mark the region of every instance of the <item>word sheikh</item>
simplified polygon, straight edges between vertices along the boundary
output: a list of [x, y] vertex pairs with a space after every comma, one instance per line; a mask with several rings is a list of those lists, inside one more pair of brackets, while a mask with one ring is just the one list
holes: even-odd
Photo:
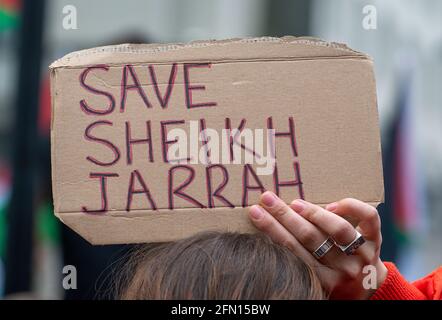
[[[215, 208], [215, 200], [222, 202], [223, 207], [234, 207], [239, 203], [234, 203], [222, 194], [223, 190], [229, 183], [229, 172], [225, 166], [219, 163], [219, 155], [215, 153], [219, 146], [214, 143], [216, 130], [207, 129], [205, 119], [201, 118], [197, 121], [190, 121], [190, 144], [202, 142], [203, 152], [197, 152], [205, 171], [205, 184], [200, 182], [201, 186], [206, 186], [205, 191], [207, 201], [201, 202], [185, 190], [195, 181], [196, 169], [188, 164], [198, 163], [194, 157], [182, 157], [184, 149], [187, 153], [187, 144], [183, 145], [183, 130], [177, 130], [177, 126], [183, 125], [187, 121], [180, 119], [163, 119], [154, 125], [159, 128], [158, 137], [152, 130], [151, 120], [144, 121], [142, 111], [137, 109], [141, 116], [137, 120], [145, 129], [143, 133], [131, 131], [131, 122], [123, 119], [122, 123], [115, 123], [116, 127], [124, 124], [124, 146], [118, 146], [111, 138], [98, 135], [97, 128], [103, 126], [113, 127], [116, 120], [111, 121], [102, 118], [115, 112], [117, 100], [112, 93], [92, 86], [87, 80], [90, 73], [98, 72], [103, 80], [103, 73], [109, 70], [108, 65], [98, 65], [85, 68], [79, 78], [80, 84], [88, 93], [105, 97], [108, 105], [93, 106], [85, 99], [79, 100], [80, 110], [94, 118], [93, 122], [86, 126], [84, 133], [85, 140], [89, 143], [94, 143], [101, 148], [106, 147], [113, 155], [112, 159], [103, 159], [102, 153], [87, 155], [86, 160], [99, 167], [104, 167], [103, 171], [95, 170], [89, 174], [90, 178], [98, 180], [101, 197], [101, 208], [95, 209], [83, 206], [82, 211], [88, 213], [104, 213], [108, 211], [107, 183], [127, 184], [126, 210], [130, 211], [134, 196], [143, 196], [153, 211], [159, 209], [155, 197], [148, 185], [156, 181], [146, 181], [144, 174], [139, 168], [133, 168], [128, 176], [122, 177], [116, 172], [111, 172], [110, 168], [125, 158], [126, 166], [133, 166], [135, 156], [140, 157], [149, 164], [158, 161], [171, 165], [163, 174], [167, 182], [168, 209], [175, 209], [174, 202], [176, 196], [199, 208]], [[247, 138], [246, 118], [241, 119], [238, 126], [233, 126], [231, 118], [225, 117], [222, 140], [227, 141], [226, 155], [220, 158], [230, 160], [230, 163], [243, 165], [241, 182], [242, 206], [248, 206], [248, 192], [264, 192], [265, 188], [259, 177], [260, 174], [273, 174], [274, 190], [278, 195], [282, 187], [298, 188], [300, 198], [304, 198], [299, 165], [296, 160], [291, 163], [295, 179], [282, 181], [278, 175], [278, 167], [275, 163], [275, 150], [276, 138], [284, 138], [294, 158], [298, 157], [296, 142], [294, 118], [288, 117], [288, 131], [275, 130], [272, 116], [267, 118], [265, 127], [271, 133], [267, 143], [267, 156], [263, 151], [263, 139], [259, 140], [261, 144], [261, 148], [255, 143], [249, 144], [242, 142], [242, 138]], [[126, 100], [129, 93], [139, 98], [138, 107], [140, 103], [148, 110], [153, 108], [152, 97], [148, 96], [141, 84], [134, 67], [126, 64], [122, 69], [119, 109], [120, 114], [126, 112]], [[205, 90], [205, 85], [192, 85], [190, 81], [190, 69], [195, 68], [211, 68], [209, 63], [183, 64], [185, 99], [184, 105], [190, 114], [194, 108], [210, 108], [217, 107], [217, 102], [194, 102], [193, 91]], [[144, 68], [150, 76], [151, 86], [154, 90], [157, 103], [166, 110], [173, 91], [178, 65], [172, 64], [168, 83], [162, 93], [159, 87], [154, 66], [150, 65]], [[250, 159], [243, 163], [237, 159], [241, 152], [248, 153], [261, 160], [261, 164], [267, 164], [263, 172], [255, 172]], [[144, 145], [146, 152], [134, 154], [133, 145]], [[157, 147], [161, 148], [162, 159], [154, 159], [154, 151]], [[178, 176], [185, 177], [183, 182], [177, 184]], [[214, 185], [217, 176], [222, 178], [220, 183]]]
[[[216, 129], [210, 128], [205, 128], [205, 122], [203, 118], [198, 121], [190, 120], [188, 132], [178, 127], [168, 132], [168, 141], [176, 142], [169, 147], [168, 152], [168, 163], [189, 164], [255, 164], [259, 165], [256, 170], [258, 175], [269, 175], [273, 173], [274, 167], [276, 161], [275, 138], [275, 129], [268, 129], [266, 134], [263, 129], [254, 129], [244, 128], [243, 130], [235, 129], [221, 129], [221, 137]], [[226, 123], [226, 126], [230, 127], [230, 123]], [[265, 134], [268, 140], [265, 142]], [[201, 147], [199, 142], [202, 142]]]

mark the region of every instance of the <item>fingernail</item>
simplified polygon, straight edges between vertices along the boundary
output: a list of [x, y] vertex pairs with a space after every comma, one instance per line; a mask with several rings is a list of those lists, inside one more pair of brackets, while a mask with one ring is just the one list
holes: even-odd
[[326, 210], [333, 212], [337, 209], [338, 205], [338, 203], [336, 202], [332, 203], [331, 203], [326, 206]]
[[261, 199], [263, 204], [268, 207], [271, 207], [276, 203], [277, 199], [276, 195], [273, 192], [267, 191], [263, 194], [262, 193]]
[[302, 212], [305, 208], [306, 206], [305, 202], [301, 199], [296, 199], [298, 200], [293, 201], [291, 205], [294, 210], [298, 213]]
[[258, 220], [262, 217], [264, 213], [263, 212], [262, 208], [256, 205], [253, 205], [250, 209], [250, 214], [253, 219]]

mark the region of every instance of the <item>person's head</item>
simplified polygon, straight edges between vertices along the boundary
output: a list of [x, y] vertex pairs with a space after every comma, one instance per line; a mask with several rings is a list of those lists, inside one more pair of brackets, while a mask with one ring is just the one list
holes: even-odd
[[325, 299], [323, 291], [316, 275], [309, 266], [288, 249], [273, 242], [266, 236], [262, 234], [249, 234], [206, 232], [179, 241], [144, 247], [133, 256], [126, 271], [119, 294], [119, 298], [124, 299], [277, 299]]

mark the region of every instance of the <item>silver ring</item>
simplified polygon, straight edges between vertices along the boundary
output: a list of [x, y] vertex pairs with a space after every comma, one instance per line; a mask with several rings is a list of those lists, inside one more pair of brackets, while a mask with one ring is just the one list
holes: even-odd
[[326, 255], [335, 244], [335, 243], [329, 236], [313, 253], [313, 254], [315, 257], [315, 258], [319, 259]]
[[356, 230], [356, 234], [355, 238], [350, 244], [343, 246], [336, 243], [336, 244], [341, 250], [343, 252], [348, 255], [352, 255], [361, 245], [365, 243], [365, 240], [363, 236]]

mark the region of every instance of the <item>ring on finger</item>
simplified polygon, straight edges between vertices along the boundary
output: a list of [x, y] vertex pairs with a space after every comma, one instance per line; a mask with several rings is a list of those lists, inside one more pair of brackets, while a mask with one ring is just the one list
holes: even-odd
[[318, 259], [319, 259], [325, 256], [331, 249], [335, 244], [335, 242], [329, 237], [312, 253], [315, 258]]
[[356, 235], [354, 239], [350, 244], [346, 245], [340, 245], [336, 243], [335, 243], [338, 248], [340, 248], [341, 251], [348, 255], [352, 255], [359, 247], [365, 243], [365, 240], [363, 236], [356, 230]]

